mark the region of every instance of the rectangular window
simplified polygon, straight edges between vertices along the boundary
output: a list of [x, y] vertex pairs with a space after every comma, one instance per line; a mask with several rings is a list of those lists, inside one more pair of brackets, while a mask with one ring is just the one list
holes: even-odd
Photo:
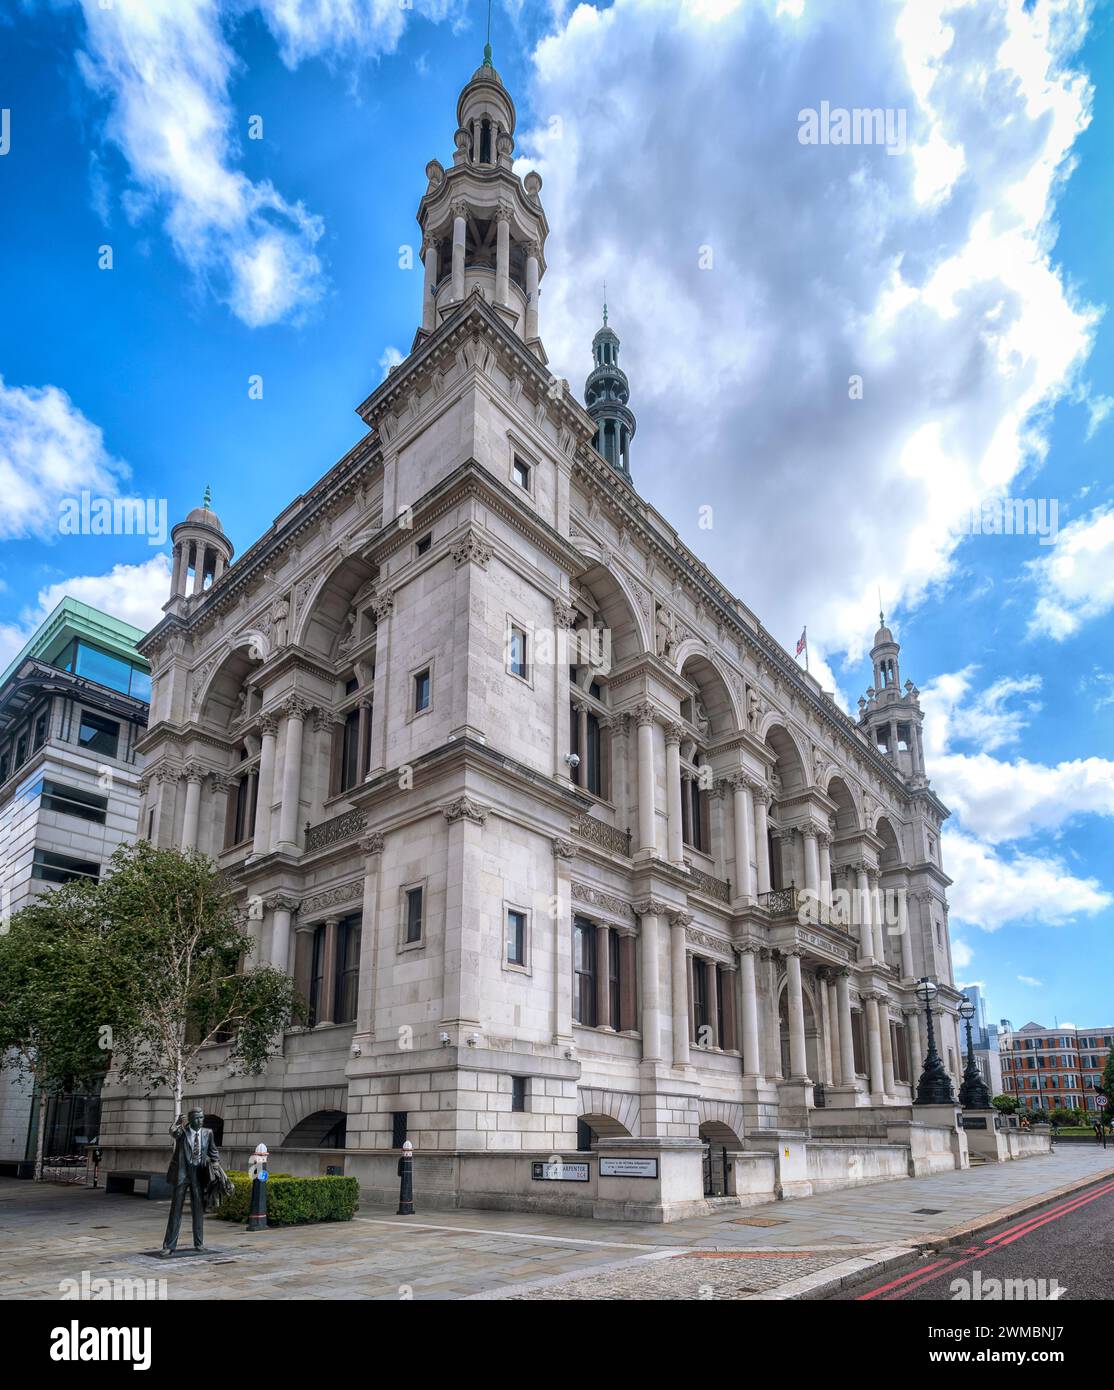
[[32, 870], [32, 878], [55, 883], [65, 883], [80, 879], [98, 879], [100, 868], [98, 863], [82, 860], [36, 848], [34, 852]]
[[609, 983], [610, 1025], [617, 1030], [622, 1029], [621, 976], [621, 961], [620, 957], [621, 937], [617, 931], [609, 931]]
[[574, 971], [573, 1016], [575, 1021], [585, 1026], [596, 1026], [596, 955], [595, 926], [576, 918], [573, 934], [573, 967]]
[[430, 679], [431, 674], [428, 667], [414, 676], [414, 713], [420, 713], [428, 709], [430, 705], [431, 684]]
[[419, 557], [424, 555], [430, 551], [432, 544], [432, 534], [427, 534], [416, 542], [416, 555]]
[[308, 1025], [312, 1028], [317, 1023], [321, 1008], [325, 971], [325, 943], [326, 927], [322, 925], [314, 929], [308, 1001], [309, 1007]]
[[404, 938], [405, 944], [412, 944], [421, 941], [423, 924], [423, 901], [424, 891], [422, 887], [416, 887], [406, 890], [405, 901], [405, 927]]
[[44, 712], [38, 716], [35, 722], [33, 740], [33, 751], [37, 751], [46, 741], [48, 721], [48, 713]]
[[16, 744], [15, 763], [16, 770], [26, 761], [28, 745], [27, 736], [24, 734], [19, 737]]
[[861, 1010], [851, 1010], [851, 1017], [854, 1066], [856, 1075], [864, 1075], [866, 1071], [865, 1056], [865, 1042], [863, 1028], [863, 1015]]
[[528, 679], [527, 652], [527, 634], [522, 628], [512, 625], [509, 632], [508, 647], [508, 668], [511, 673], [524, 680]]
[[120, 727], [117, 722], [103, 718], [87, 711], [82, 711], [79, 733], [79, 745], [89, 751], [105, 757], [113, 758], [117, 757], [120, 731]]
[[407, 1139], [407, 1132], [408, 1112], [392, 1112], [392, 1148], [401, 1150]]
[[527, 1077], [511, 1077], [512, 1086], [511, 1097], [511, 1112], [525, 1112], [527, 1108], [526, 1104], [527, 1086]]
[[904, 1025], [891, 1022], [891, 1049], [894, 1062], [895, 1077], [898, 1081], [908, 1083], [910, 1079], [907, 1040], [907, 1031]]
[[351, 917], [339, 922], [337, 932], [337, 977], [334, 1019], [337, 1023], [354, 1022], [357, 1013], [361, 935], [361, 921], [359, 917]]
[[102, 825], [106, 822], [107, 797], [97, 795], [50, 781], [44, 779], [41, 805], [43, 809], [75, 816]]
[[10, 754], [6, 752], [0, 756], [0, 783], [4, 782], [8, 777], [10, 764]]
[[254, 805], [258, 779], [252, 774], [241, 778], [236, 785], [234, 795], [234, 804], [231, 845], [237, 845], [245, 841], [254, 833]]
[[507, 963], [520, 966], [526, 966], [526, 914], [520, 910], [509, 909], [507, 913], [506, 934], [506, 957]]
[[515, 482], [526, 491], [530, 492], [531, 474], [531, 466], [516, 455], [514, 458], [512, 475]]
[[354, 786], [358, 779], [359, 735], [359, 709], [353, 709], [346, 715], [342, 733], [340, 790], [345, 791]]
[[695, 957], [692, 961], [693, 1021], [694, 1039], [701, 1045], [708, 1045], [713, 1041], [705, 1032], [709, 1025], [708, 1006], [709, 999], [708, 992], [707, 963]]

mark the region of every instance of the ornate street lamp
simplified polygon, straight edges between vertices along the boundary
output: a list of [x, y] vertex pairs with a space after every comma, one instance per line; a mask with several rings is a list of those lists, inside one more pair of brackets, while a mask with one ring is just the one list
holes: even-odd
[[963, 1080], [959, 1094], [959, 1103], [966, 1109], [987, 1110], [991, 1108], [989, 1093], [975, 1062], [972, 1037], [972, 1021], [976, 1013], [974, 1005], [966, 995], [958, 1008], [959, 1016], [964, 1020], [966, 1028], [967, 1056]]
[[919, 1080], [914, 1105], [955, 1105], [955, 1098], [950, 1079], [937, 1053], [935, 1039], [931, 1004], [939, 992], [936, 983], [925, 976], [918, 983], [915, 993], [924, 1005], [926, 1014], [928, 1047], [923, 1070]]

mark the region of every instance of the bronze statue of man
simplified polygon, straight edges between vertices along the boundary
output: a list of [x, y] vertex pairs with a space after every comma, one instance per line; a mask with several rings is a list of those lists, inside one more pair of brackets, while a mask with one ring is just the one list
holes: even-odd
[[212, 1130], [203, 1126], [204, 1112], [197, 1108], [190, 1110], [188, 1125], [180, 1114], [169, 1131], [175, 1139], [175, 1150], [167, 1171], [167, 1180], [174, 1190], [161, 1255], [168, 1258], [176, 1250], [187, 1189], [190, 1197], [193, 1243], [195, 1251], [204, 1252], [203, 1229], [206, 1189], [210, 1187], [217, 1173], [223, 1174]]

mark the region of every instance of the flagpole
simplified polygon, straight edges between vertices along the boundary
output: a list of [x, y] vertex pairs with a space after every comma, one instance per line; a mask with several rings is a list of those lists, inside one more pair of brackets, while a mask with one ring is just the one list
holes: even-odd
[[806, 661], [806, 674], [809, 670], [809, 655], [807, 641], [807, 625], [805, 625], [803, 629], [803, 634], [805, 645], [804, 650]]

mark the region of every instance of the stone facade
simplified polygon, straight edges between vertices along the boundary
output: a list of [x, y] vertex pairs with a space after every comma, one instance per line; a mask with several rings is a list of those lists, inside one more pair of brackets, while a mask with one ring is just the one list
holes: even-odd
[[[424, 1199], [671, 1218], [701, 1209], [708, 1192], [741, 1201], [910, 1171], [911, 1094], [924, 1052], [914, 979], [935, 977], [941, 1054], [956, 1083], [961, 1072], [939, 830], [947, 813], [924, 777], [916, 690], [897, 687], [897, 647], [884, 623], [875, 642], [876, 684], [856, 721], [843, 714], [637, 493], [627, 475], [633, 414], [609, 463], [592, 445], [598, 424], [546, 367], [537, 314], [546, 230], [538, 176], [513, 174], [514, 104], [487, 62], [461, 93], [453, 168], [431, 162], [419, 211], [425, 272], [422, 322], [411, 353], [359, 407], [369, 433], [236, 561], [213, 513], [199, 509], [176, 531], [174, 594], [144, 646], [155, 672], [143, 824], [160, 845], [194, 845], [214, 856], [236, 888], [261, 958], [293, 973], [312, 1005], [312, 1026], [290, 1030], [264, 1077], [228, 1078], [218, 1048], [199, 1093], [234, 1157], [262, 1140], [284, 1150], [284, 1168], [341, 1163], [372, 1192], [389, 1192], [402, 1133], [415, 1144]], [[105, 1144], [130, 1160], [165, 1129], [163, 1111], [118, 1087], [106, 1105]], [[880, 1110], [905, 1127], [897, 1159], [884, 1129], [867, 1123]], [[864, 1166], [847, 1160], [847, 1134], [878, 1150]], [[814, 1116], [838, 1114], [843, 1138], [813, 1133]], [[939, 1147], [960, 1161], [950, 1125]]]

